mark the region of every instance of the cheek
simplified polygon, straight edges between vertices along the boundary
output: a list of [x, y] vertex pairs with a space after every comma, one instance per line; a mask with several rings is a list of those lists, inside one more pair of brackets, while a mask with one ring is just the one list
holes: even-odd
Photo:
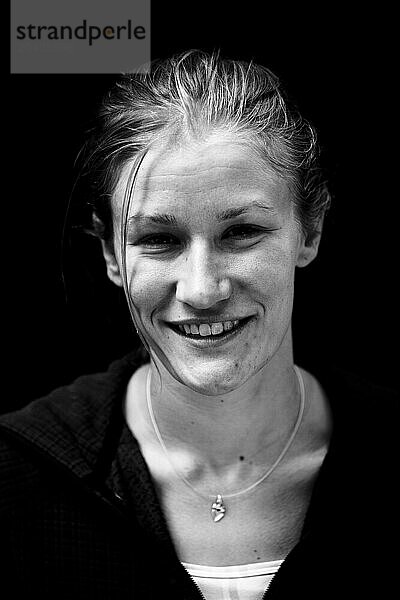
[[280, 304], [287, 298], [289, 300], [293, 294], [295, 265], [295, 253], [289, 248], [280, 247], [272, 250], [266, 255], [257, 258], [248, 269], [246, 279], [257, 293], [269, 306]]
[[129, 257], [127, 262], [128, 284], [131, 299], [136, 308], [139, 312], [143, 320], [148, 320], [156, 308], [158, 310], [166, 302], [171, 289], [170, 279], [170, 275], [162, 263], [156, 264], [141, 257]]

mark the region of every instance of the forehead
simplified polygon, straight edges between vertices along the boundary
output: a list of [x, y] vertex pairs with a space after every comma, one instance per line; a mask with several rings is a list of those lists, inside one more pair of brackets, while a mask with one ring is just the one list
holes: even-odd
[[[286, 182], [274, 172], [251, 146], [238, 137], [223, 135], [215, 135], [207, 140], [191, 141], [178, 145], [169, 140], [152, 147], [144, 158], [137, 174], [131, 213], [169, 210], [192, 211], [198, 208], [221, 208], [221, 202], [225, 207], [248, 202], [266, 201], [278, 210], [291, 207], [289, 187]], [[124, 166], [113, 197], [113, 206], [118, 212], [121, 207], [133, 161]]]

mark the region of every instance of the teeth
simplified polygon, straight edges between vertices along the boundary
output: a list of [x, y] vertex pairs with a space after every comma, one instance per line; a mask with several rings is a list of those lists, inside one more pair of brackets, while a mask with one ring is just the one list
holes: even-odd
[[207, 324], [200, 324], [199, 327], [199, 334], [202, 336], [206, 336], [211, 335], [211, 327]]
[[188, 325], [190, 324], [179, 325], [179, 330], [187, 334], [195, 335], [199, 335], [203, 337], [213, 335], [219, 335], [225, 331], [231, 330], [239, 324], [239, 320], [232, 321], [220, 322], [210, 324], [206, 323]]
[[222, 323], [213, 323], [211, 326], [211, 332], [213, 335], [217, 335], [223, 332], [224, 331], [224, 327]]

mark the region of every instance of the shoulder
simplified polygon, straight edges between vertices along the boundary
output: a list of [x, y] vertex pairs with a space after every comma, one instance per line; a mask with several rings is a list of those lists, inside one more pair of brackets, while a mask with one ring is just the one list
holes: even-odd
[[347, 419], [356, 418], [363, 421], [386, 418], [398, 411], [400, 397], [397, 391], [385, 386], [375, 384], [359, 374], [347, 370], [335, 365], [318, 365], [313, 369], [309, 369], [322, 387], [327, 396], [334, 416], [338, 419], [347, 415]]
[[[329, 449], [328, 464], [335, 467], [341, 488], [346, 478], [348, 489], [363, 491], [367, 494], [366, 488], [371, 484], [372, 478], [377, 478], [384, 483], [379, 489], [390, 488], [396, 479], [394, 474], [397, 467], [399, 407], [399, 394], [394, 390], [378, 385], [359, 375], [333, 365], [310, 369], [324, 391], [331, 415], [332, 428]], [[368, 490], [369, 498], [372, 490]]]
[[395, 390], [374, 384], [361, 376], [338, 367], [333, 366], [315, 371], [315, 375], [326, 393], [332, 413], [333, 428], [327, 463], [330, 468], [330, 473], [336, 482], [336, 486], [348, 501], [351, 497], [358, 511], [364, 515], [362, 507], [368, 507], [373, 511], [387, 507], [386, 515], [393, 515], [393, 507], [389, 509], [394, 497], [398, 498], [397, 481], [396, 475], [398, 459], [398, 449], [399, 395]]
[[69, 385], [54, 390], [47, 396], [34, 401], [22, 409], [14, 412], [5, 414], [0, 417], [0, 449], [1, 455], [0, 466], [1, 484], [7, 486], [7, 481], [12, 481], [14, 487], [18, 487], [18, 481], [25, 482], [25, 487], [37, 471], [37, 465], [56, 463], [82, 476], [90, 470], [95, 462], [107, 436], [108, 427], [114, 417], [121, 415], [121, 403], [130, 377], [137, 367], [134, 355], [130, 355], [112, 363], [106, 372], [81, 376]]
[[375, 437], [379, 433], [389, 432], [398, 421], [400, 402], [399, 394], [394, 390], [388, 387], [377, 385], [356, 373], [344, 369], [335, 365], [317, 364], [302, 369], [307, 385], [308, 394], [324, 399], [317, 405], [325, 408], [316, 412], [316, 421], [320, 422], [324, 415], [329, 414], [330, 428], [340, 429], [342, 438], [352, 438], [354, 443], [364, 436], [370, 439], [371, 430], [375, 430]]
[[102, 372], [82, 375], [68, 385], [56, 388], [47, 395], [31, 402], [25, 407], [14, 412], [7, 413], [0, 416], [0, 430], [17, 428], [21, 431], [26, 427], [40, 428], [40, 424], [43, 423], [42, 429], [47, 428], [49, 419], [54, 425], [62, 422], [67, 426], [82, 422], [87, 414], [91, 415], [95, 412], [99, 412], [98, 408], [106, 405], [116, 397], [126, 386], [132, 374], [138, 366], [135, 360], [135, 355], [128, 355], [123, 358], [113, 362], [106, 371]]

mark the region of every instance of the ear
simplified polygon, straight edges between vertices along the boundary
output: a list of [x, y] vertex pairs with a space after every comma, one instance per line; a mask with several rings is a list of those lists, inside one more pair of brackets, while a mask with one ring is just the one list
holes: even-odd
[[297, 261], [297, 267], [304, 267], [311, 263], [317, 255], [321, 238], [322, 231], [323, 219], [321, 219], [316, 232], [307, 236], [303, 235], [301, 241]]
[[119, 265], [116, 259], [114, 250], [112, 242], [108, 242], [102, 239], [101, 241], [103, 254], [106, 263], [107, 271], [108, 278], [117, 286], [122, 287], [123, 283]]

